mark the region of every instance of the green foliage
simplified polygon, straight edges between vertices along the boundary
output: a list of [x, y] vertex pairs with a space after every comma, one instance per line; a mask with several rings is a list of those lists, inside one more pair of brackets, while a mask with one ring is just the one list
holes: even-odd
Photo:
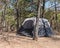
[[5, 16], [6, 22], [10, 25], [15, 24], [14, 16], [5, 15], [7, 16]]
[[52, 15], [53, 17], [53, 11], [49, 9], [48, 9], [45, 14], [45, 18], [47, 18], [49, 20]]
[[2, 12], [0, 12], [0, 16], [2, 16]]
[[56, 15], [58, 16], [58, 20], [60, 23], [60, 14]]
[[32, 17], [36, 16], [36, 13], [29, 13], [31, 14], [27, 15], [28, 19], [30, 17]]
[[14, 14], [14, 10], [11, 8], [7, 8], [6, 10], [6, 14], [10, 15], [9, 16]]

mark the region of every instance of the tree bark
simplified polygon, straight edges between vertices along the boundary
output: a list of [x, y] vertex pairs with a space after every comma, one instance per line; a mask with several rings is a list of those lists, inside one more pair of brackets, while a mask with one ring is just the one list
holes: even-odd
[[44, 16], [45, 8], [45, 0], [42, 1], [43, 4], [42, 9], [42, 13], [41, 18], [45, 17]]
[[18, 33], [19, 25], [19, 13], [18, 4], [18, 0], [16, 2], [16, 17], [17, 23], [17, 27], [16, 28]]
[[36, 40], [37, 42], [38, 38], [38, 34], [39, 26], [38, 27], [39, 23], [39, 19], [41, 14], [40, 15], [41, 3], [40, 4], [41, 0], [38, 0], [38, 16], [36, 18], [36, 24], [34, 28], [33, 40]]
[[2, 15], [2, 21], [3, 27], [3, 31], [6, 31], [6, 25], [5, 16], [6, 8], [7, 4], [5, 4], [3, 8]]
[[54, 4], [55, 2], [55, 17], [56, 23], [55, 27], [57, 30], [57, 23], [58, 25], [57, 20], [57, 11], [56, 0], [55, 0]]

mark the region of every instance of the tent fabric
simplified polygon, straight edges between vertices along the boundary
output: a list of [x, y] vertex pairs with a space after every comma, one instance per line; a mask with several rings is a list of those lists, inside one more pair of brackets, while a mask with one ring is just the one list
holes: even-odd
[[33, 26], [33, 21], [31, 20], [27, 20], [23, 25], [24, 30], [25, 29], [29, 29], [33, 28], [34, 24]]
[[[33, 30], [36, 23], [36, 18], [34, 17], [30, 18], [25, 19], [23, 23], [22, 24], [22, 25], [18, 31], [18, 35], [19, 34], [26, 36], [31, 36], [32, 38], [33, 34]], [[50, 24], [47, 19], [43, 18], [40, 18], [39, 21], [39, 29], [38, 36], [49, 36], [53, 35], [53, 32], [51, 26], [50, 28]]]

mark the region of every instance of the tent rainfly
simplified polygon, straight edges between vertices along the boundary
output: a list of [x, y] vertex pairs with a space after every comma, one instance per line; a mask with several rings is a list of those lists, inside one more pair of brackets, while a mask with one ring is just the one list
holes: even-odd
[[[34, 27], [36, 23], [36, 17], [31, 17], [33, 18], [28, 18], [23, 21], [25, 22], [23, 22], [21, 27], [19, 29], [17, 33], [18, 34], [22, 35], [27, 36], [33, 37], [33, 31], [34, 33], [33, 29], [34, 31]], [[50, 24], [47, 19], [43, 18], [40, 18], [39, 21], [39, 29], [38, 36], [41, 37], [42, 36], [43, 37], [44, 36], [49, 37], [54, 34], [53, 33], [51, 26], [50, 28]]]

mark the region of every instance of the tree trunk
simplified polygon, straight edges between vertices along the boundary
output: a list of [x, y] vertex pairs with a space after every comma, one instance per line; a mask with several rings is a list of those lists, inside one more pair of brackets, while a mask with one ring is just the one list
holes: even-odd
[[3, 23], [2, 21], [3, 27], [3, 31], [6, 31], [6, 25], [5, 16], [6, 8], [7, 4], [5, 4], [3, 8], [2, 15], [2, 19]]
[[38, 2], [38, 16], [36, 18], [36, 24], [34, 28], [33, 40], [37, 40], [36, 41], [38, 40], [38, 35], [39, 25], [38, 27], [39, 23], [39, 19], [41, 14], [40, 13], [41, 6], [40, 3], [41, 0], [38, 0], [39, 4]]
[[56, 24], [55, 27], [57, 30], [57, 11], [56, 0], [55, 1], [55, 20]]
[[19, 13], [18, 4], [18, 0], [17, 0], [16, 5], [16, 15], [17, 25], [17, 29], [16, 27], [18, 33], [19, 25]]
[[45, 0], [42, 1], [43, 4], [42, 9], [42, 13], [41, 17], [43, 18], [44, 17], [45, 7]]

